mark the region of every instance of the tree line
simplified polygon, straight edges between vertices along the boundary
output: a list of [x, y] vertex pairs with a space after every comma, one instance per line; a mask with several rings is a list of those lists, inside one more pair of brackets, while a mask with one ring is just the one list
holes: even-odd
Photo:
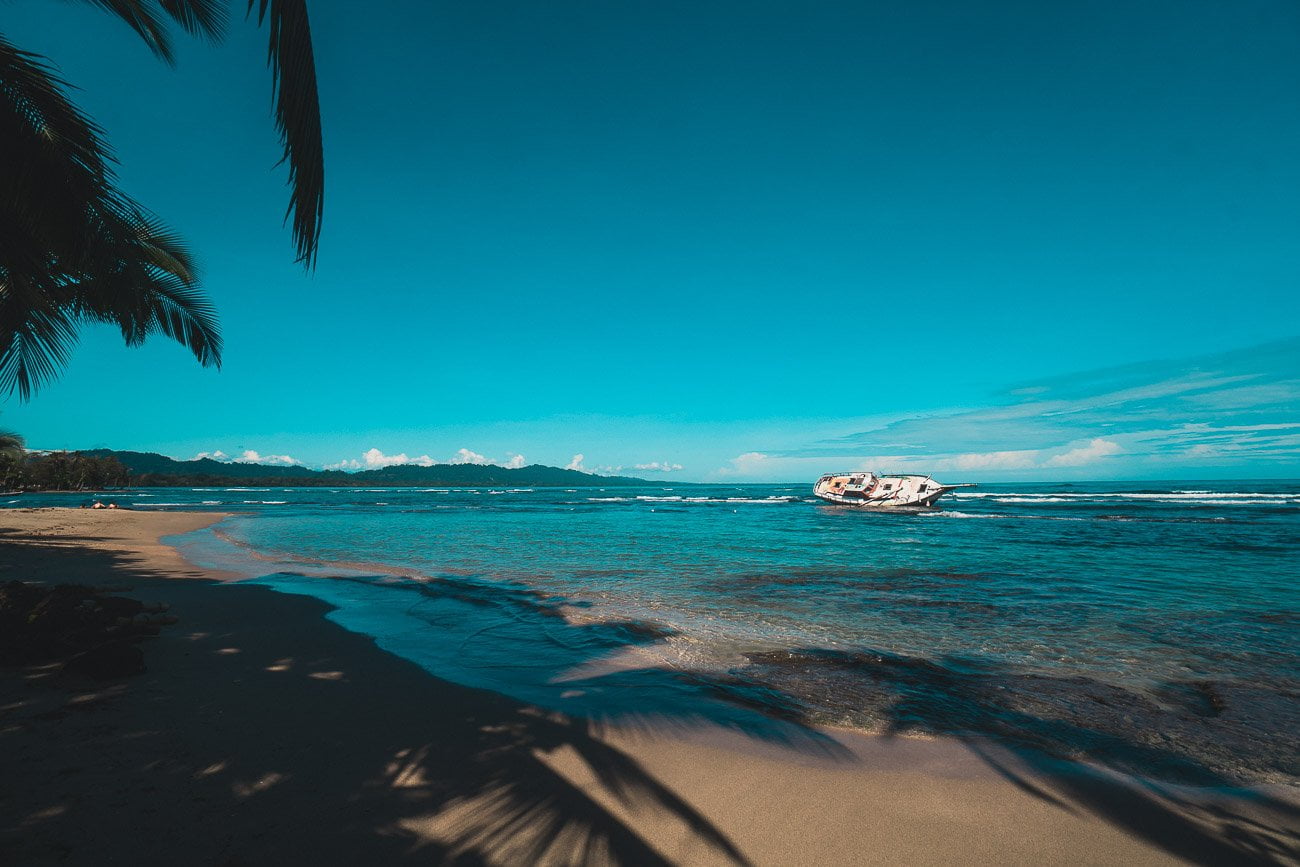
[[18, 457], [8, 452], [0, 452], [0, 489], [12, 491], [49, 490], [87, 491], [131, 485], [131, 475], [125, 464], [113, 457], [88, 456], [77, 452], [60, 451], [40, 454], [28, 454]]

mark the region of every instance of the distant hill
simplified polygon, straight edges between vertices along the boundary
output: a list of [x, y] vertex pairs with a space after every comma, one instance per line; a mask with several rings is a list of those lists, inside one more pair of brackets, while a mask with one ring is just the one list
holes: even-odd
[[131, 472], [133, 486], [280, 486], [391, 487], [439, 485], [465, 487], [490, 486], [533, 487], [624, 486], [653, 484], [647, 480], [631, 477], [605, 476], [537, 464], [514, 469], [491, 465], [468, 464], [400, 465], [355, 472], [313, 470], [300, 466], [276, 466], [248, 463], [227, 463], [206, 458], [182, 462], [156, 453], [98, 449], [81, 452], [92, 457], [115, 457]]

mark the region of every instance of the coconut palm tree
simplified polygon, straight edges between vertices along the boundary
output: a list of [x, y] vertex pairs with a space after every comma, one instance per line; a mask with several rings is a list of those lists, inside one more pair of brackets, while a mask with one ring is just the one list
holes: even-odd
[[17, 434], [10, 431], [0, 430], [0, 490], [7, 490], [17, 484], [26, 455], [24, 439]]
[[[117, 187], [112, 156], [100, 129], [67, 98], [68, 86], [41, 57], [18, 49], [0, 35], [0, 156], [6, 168], [0, 175], [0, 394], [16, 391], [24, 400], [65, 366], [81, 324], [101, 321], [119, 326], [127, 345], [137, 345], [152, 333], [180, 341], [204, 366], [220, 364], [221, 341], [214, 310], [199, 288], [193, 258], [179, 237]], [[314, 266], [323, 206], [323, 154], [312, 48], [305, 0], [248, 0], [246, 14], [269, 28], [268, 60], [274, 85], [273, 107], [288, 169], [291, 202], [286, 213], [299, 261], [309, 269]], [[125, 21], [163, 61], [173, 61], [169, 22], [192, 34], [218, 38], [224, 31], [227, 0], [85, 0]]]

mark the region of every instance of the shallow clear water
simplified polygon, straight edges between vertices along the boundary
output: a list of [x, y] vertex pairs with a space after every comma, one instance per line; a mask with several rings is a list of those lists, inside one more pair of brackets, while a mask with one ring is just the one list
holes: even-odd
[[[1160, 761], [1188, 759], [1196, 768], [1268, 779], [1300, 778], [1300, 482], [991, 485], [946, 497], [938, 511], [918, 514], [867, 512], [819, 504], [802, 485], [662, 486], [633, 489], [156, 489], [125, 492], [116, 499], [137, 509], [201, 508], [244, 511], [219, 527], [226, 540], [279, 562], [243, 564], [276, 589], [320, 595], [339, 607], [335, 618], [444, 676], [572, 709], [598, 713], [600, 703], [637, 700], [606, 674], [604, 697], [571, 686], [571, 670], [636, 651], [636, 664], [654, 663], [767, 696], [763, 699], [817, 720], [865, 727], [1018, 736], [1055, 751], [1074, 752], [1157, 750]], [[237, 558], [236, 549], [210, 539], [190, 553], [218, 564]], [[15, 497], [14, 506], [86, 499], [55, 495]], [[351, 571], [306, 563], [355, 563]], [[421, 576], [397, 582], [386, 574]]]

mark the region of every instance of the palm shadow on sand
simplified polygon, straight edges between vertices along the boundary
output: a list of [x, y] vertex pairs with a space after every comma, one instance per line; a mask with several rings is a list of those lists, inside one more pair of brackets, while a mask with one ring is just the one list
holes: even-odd
[[[1025, 792], [1067, 812], [1089, 814], [1192, 864], [1300, 864], [1300, 807], [1257, 786], [1251, 786], [1177, 748], [1173, 732], [1145, 729], [1146, 741], [1118, 732], [1112, 723], [1121, 721], [1132, 730], [1135, 717], [1149, 724], [1180, 722], [1192, 729], [1200, 708], [1173, 712], [1119, 687], [1079, 678], [1029, 674], [986, 661], [952, 657], [929, 660], [877, 651], [848, 652], [805, 648], [791, 653], [750, 655], [757, 664], [789, 665], [791, 658], [821, 667], [824, 677], [846, 676], [872, 682], [881, 702], [876, 707], [890, 735], [921, 733], [958, 739], [993, 770]], [[1299, 772], [1293, 732], [1278, 732], [1276, 773], [1293, 779]], [[1072, 713], [1069, 702], [1090, 705]]]
[[[609, 724], [655, 733], [712, 724], [823, 757], [848, 756], [837, 743], [791, 716], [704, 695], [720, 687], [655, 669], [617, 672], [617, 690], [643, 693], [645, 705], [590, 717], [543, 709], [494, 692], [447, 683], [325, 618], [332, 609], [316, 599], [272, 591], [262, 586], [162, 580], [127, 554], [89, 551], [66, 537], [40, 550], [42, 580], [94, 570], [135, 586], [134, 596], [170, 602], [183, 621], [146, 647], [147, 674], [105, 685], [57, 674], [56, 666], [11, 670], [0, 677], [0, 769], [0, 860], [21, 863], [153, 863], [180, 857], [192, 863], [573, 863], [668, 864], [677, 860], [653, 847], [633, 826], [632, 817], [657, 816], [717, 862], [750, 863], [727, 835], [628, 754], [600, 737]], [[571, 628], [602, 633], [589, 646], [606, 648], [637, 633], [620, 623]], [[562, 752], [577, 757], [587, 781], [575, 782], [550, 760]], [[662, 705], [654, 699], [684, 691], [696, 697]], [[596, 691], [612, 686], [594, 677], [584, 688]]]
[[[137, 585], [135, 596], [168, 600], [184, 619], [145, 651], [150, 673], [109, 686], [62, 680], [41, 669], [6, 674], [0, 708], [0, 855], [20, 863], [188, 862], [234, 865], [272, 863], [675, 863], [690, 857], [657, 848], [637, 830], [646, 815], [678, 828], [691, 853], [743, 865], [747, 858], [719, 827], [602, 735], [611, 725], [652, 734], [717, 726], [817, 758], [849, 762], [853, 754], [809, 724], [797, 700], [745, 678], [687, 675], [659, 668], [625, 669], [566, 681], [564, 688], [590, 698], [571, 713], [442, 680], [328, 620], [332, 608], [319, 600], [257, 586], [162, 580], [128, 555], [89, 551], [65, 543], [40, 550], [43, 579], [96, 567]], [[997, 672], [898, 691], [890, 716], [894, 732], [923, 729], [957, 737], [1014, 784], [1064, 810], [1089, 812], [1182, 858], [1199, 863], [1283, 863], [1297, 857], [1296, 810], [1281, 801], [1235, 792], [1252, 810], [1236, 810], [1221, 798], [1208, 805], [1177, 786], [1123, 776], [1175, 762], [1195, 785], [1232, 789], [1230, 781], [1175, 755], [1145, 754], [1133, 744], [1108, 743], [1105, 750], [1078, 749], [1091, 735], [1033, 715], [1011, 716], [996, 704]], [[618, 648], [659, 639], [639, 624], [568, 623], [540, 604], [527, 613], [593, 661]], [[557, 769], [554, 758], [576, 757], [586, 780]], [[1059, 756], [1083, 757], [1098, 767], [1082, 767]], [[538, 681], [554, 675], [544, 664]]]

